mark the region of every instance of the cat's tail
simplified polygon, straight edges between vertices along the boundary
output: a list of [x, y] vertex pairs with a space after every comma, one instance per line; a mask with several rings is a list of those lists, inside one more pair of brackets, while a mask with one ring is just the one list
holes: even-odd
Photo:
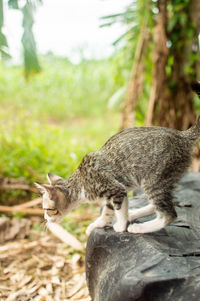
[[[199, 117], [198, 115], [195, 123], [194, 126], [193, 126], [187, 130], [182, 132], [183, 136], [187, 138], [192, 140], [196, 140], [200, 138], [200, 114]], [[191, 85], [192, 90], [199, 96], [200, 99], [200, 83], [198, 82], [193, 82]]]

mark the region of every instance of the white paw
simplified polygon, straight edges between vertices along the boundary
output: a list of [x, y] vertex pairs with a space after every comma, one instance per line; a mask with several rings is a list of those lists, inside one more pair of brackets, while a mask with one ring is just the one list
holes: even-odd
[[127, 226], [127, 222], [121, 223], [117, 222], [119, 223], [116, 222], [113, 226], [113, 227], [116, 233], [117, 232], [122, 232], [126, 231]]
[[144, 226], [140, 224], [138, 224], [134, 223], [136, 224], [131, 224], [129, 225], [127, 230], [128, 230], [129, 233], [136, 233], [134, 234], [139, 233], [144, 233], [147, 231], [144, 231]]
[[86, 230], [86, 233], [89, 237], [90, 233], [94, 230], [93, 229], [97, 228], [96, 227], [95, 223], [93, 223], [89, 225]]
[[102, 228], [106, 226], [106, 224], [102, 221], [98, 220], [100, 221], [96, 221], [88, 226], [86, 230], [86, 234], [89, 236], [92, 231], [96, 228]]

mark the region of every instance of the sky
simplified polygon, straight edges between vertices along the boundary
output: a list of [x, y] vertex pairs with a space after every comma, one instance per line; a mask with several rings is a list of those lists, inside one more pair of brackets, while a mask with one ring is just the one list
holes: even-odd
[[[35, 19], [35, 23], [33, 29], [37, 45], [38, 52], [46, 54], [49, 50], [50, 51], [59, 56], [69, 57], [71, 61], [76, 62], [80, 61], [81, 52], [87, 58], [100, 58], [109, 56], [113, 52], [114, 48], [112, 44], [125, 30], [122, 24], [117, 24], [110, 27], [99, 28], [99, 27], [102, 22], [100, 18], [106, 15], [122, 12], [131, 1], [132, 0], [43, 0], [43, 4], [38, 7], [34, 17]], [[20, 40], [22, 35], [22, 26], [21, 28], [22, 19], [21, 12], [5, 8], [5, 18], [4, 31], [8, 39], [11, 54], [15, 60], [19, 60], [21, 53], [21, 44]]]

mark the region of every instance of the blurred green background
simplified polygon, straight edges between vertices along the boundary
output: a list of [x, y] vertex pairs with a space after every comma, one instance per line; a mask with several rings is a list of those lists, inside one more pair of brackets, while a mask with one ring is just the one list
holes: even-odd
[[[66, 178], [76, 169], [85, 155], [102, 147], [108, 138], [121, 129], [134, 126], [161, 126], [185, 130], [195, 123], [196, 115], [200, 114], [200, 100], [191, 90], [190, 83], [200, 79], [200, 0], [10, 0], [0, 0], [0, 213], [2, 237], [15, 240], [17, 231], [25, 237], [13, 250], [11, 243], [3, 249], [3, 260], [0, 268], [2, 283], [1, 287], [6, 293], [5, 297], [11, 292], [19, 301], [20, 295], [15, 295], [16, 290], [25, 295], [36, 286], [39, 294], [46, 285], [42, 281], [40, 267], [44, 267], [44, 273], [48, 268], [51, 276], [57, 275], [54, 270], [58, 259], [59, 242], [55, 240], [49, 245], [42, 210], [34, 216], [32, 207], [30, 215], [21, 212], [14, 206], [25, 203], [29, 207], [31, 200], [37, 201], [36, 207], [42, 207], [42, 200], [33, 182], [47, 183], [46, 174], [50, 172]], [[74, 267], [79, 262], [82, 270], [77, 272], [83, 273], [84, 251], [87, 238], [85, 232], [87, 226], [99, 216], [100, 208], [98, 204], [82, 204], [62, 220], [62, 226], [71, 233], [82, 243], [83, 249], [78, 255], [75, 249], [66, 244], [62, 250], [63, 262], [71, 259]], [[51, 268], [41, 264], [40, 246], [48, 255], [50, 248], [55, 255], [55, 265]], [[60, 273], [54, 292], [53, 301], [59, 291], [63, 292], [64, 276]], [[192, 166], [193, 170], [200, 171], [200, 145], [195, 150], [196, 157]], [[69, 289], [73, 275], [77, 276], [67, 263], [67, 272], [61, 268], [67, 278], [66, 284]], [[29, 225], [30, 229], [25, 233], [24, 228], [19, 228], [18, 222], [25, 222]], [[33, 276], [32, 284], [26, 281], [31, 269]], [[34, 240], [33, 252], [25, 245]], [[9, 228], [9, 223], [14, 234], [9, 238]], [[46, 300], [46, 294], [36, 300]], [[24, 253], [25, 257], [20, 257], [20, 248]], [[33, 284], [26, 293], [26, 285]], [[36, 265], [37, 271], [32, 271], [32, 265]], [[4, 219], [7, 213], [11, 218]], [[41, 238], [47, 243], [43, 245]]]
[[[191, 115], [185, 113], [181, 97], [177, 92], [181, 88], [179, 83], [188, 84], [190, 80], [197, 79], [199, 72], [199, 32], [200, 26], [197, 0], [171, 1], [145, 1], [140, 0], [127, 2], [117, 13], [113, 7], [113, 13], [102, 17], [99, 21], [99, 25], [105, 30], [117, 24], [123, 27], [123, 35], [117, 35], [117, 41], [113, 36], [114, 51], [105, 57], [93, 58], [80, 57], [78, 63], [74, 63], [67, 57], [60, 57], [52, 53], [42, 54], [38, 53], [33, 29], [35, 12], [46, 1], [34, 1], [0, 0], [0, 50], [1, 54], [0, 71], [0, 174], [4, 177], [18, 178], [23, 176], [30, 185], [41, 177], [45, 179], [47, 172], [57, 173], [61, 176], [66, 177], [75, 170], [83, 157], [86, 153], [99, 149], [109, 137], [123, 127], [135, 125], [144, 125], [148, 114], [150, 97], [153, 87], [161, 85], [160, 91], [164, 94], [170, 95], [172, 102], [158, 94], [154, 101], [154, 115], [150, 114], [152, 124], [175, 127], [181, 129], [183, 124], [188, 125], [194, 121], [195, 110], [200, 111], [200, 102], [190, 94], [190, 99], [185, 99], [185, 104], [191, 102]], [[23, 31], [22, 40], [24, 63], [16, 64], [9, 60], [9, 44], [7, 40], [9, 34], [4, 30], [7, 24], [5, 16], [8, 9], [19, 11], [22, 15], [22, 25]], [[163, 55], [155, 42], [157, 26], [165, 29], [163, 36], [166, 40], [163, 47], [167, 49], [165, 56], [165, 64], [161, 66], [165, 80], [161, 81], [162, 75], [157, 70], [156, 50], [158, 57]], [[29, 192], [17, 190], [1, 191], [1, 202], [9, 204], [33, 197]], [[131, 115], [130, 109], [126, 113], [126, 104], [133, 102], [134, 120], [128, 124], [121, 121], [126, 114]], [[175, 121], [169, 116], [174, 109]], [[183, 119], [185, 115], [190, 116], [186, 123]], [[64, 35], [64, 33], [55, 32], [51, 35]], [[136, 87], [132, 87], [133, 82], [137, 82]], [[183, 91], [186, 98], [188, 93]], [[131, 97], [127, 97], [127, 90]], [[139, 92], [137, 86], [141, 87]]]
[[52, 56], [40, 57], [43, 67], [43, 71], [36, 76], [30, 78], [28, 84], [24, 79], [22, 75], [22, 67], [6, 67], [2, 65], [0, 74], [1, 84], [0, 95], [1, 93], [1, 106], [0, 110], [1, 120], [1, 162], [0, 168], [4, 175], [14, 177], [23, 176], [31, 180], [31, 176], [23, 166], [29, 166], [43, 176], [49, 171], [56, 172], [62, 176], [66, 176], [74, 170], [77, 166], [84, 154], [99, 148], [106, 140], [112, 134], [119, 129], [119, 105], [114, 109], [108, 109], [108, 99], [119, 87], [115, 66], [115, 62], [113, 58], [99, 61], [88, 61], [82, 60], [80, 64], [74, 65], [67, 60]]

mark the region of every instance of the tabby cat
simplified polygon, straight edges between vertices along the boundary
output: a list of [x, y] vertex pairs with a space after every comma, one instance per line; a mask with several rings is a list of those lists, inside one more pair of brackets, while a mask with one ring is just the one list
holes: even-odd
[[[186, 131], [182, 131], [161, 127], [136, 127], [125, 129], [110, 138], [100, 150], [87, 154], [83, 159], [77, 170], [67, 179], [64, 179], [56, 175], [49, 173], [47, 176], [49, 184], [36, 184], [43, 194], [43, 207], [45, 211], [45, 219], [49, 222], [57, 222], [75, 207], [82, 203], [86, 202], [90, 203], [101, 200], [105, 200], [105, 205], [99, 218], [89, 226], [86, 233], [88, 234], [95, 228], [102, 228], [112, 223], [115, 214], [116, 220], [113, 227], [116, 232], [120, 232], [127, 231], [131, 233], [145, 233], [157, 231], [170, 224], [177, 217], [173, 202], [173, 190], [175, 185], [187, 170], [191, 163], [193, 149], [196, 141], [200, 136], [200, 117], [198, 117], [195, 125]], [[149, 204], [143, 208], [132, 210], [128, 212], [128, 201], [127, 194], [138, 186], [142, 187], [147, 195], [149, 200]], [[156, 217], [152, 220], [142, 223], [130, 223], [128, 226], [128, 220], [133, 221], [141, 217], [153, 214], [156, 213]], [[192, 89], [200, 96], [200, 83], [196, 83], [192, 85]]]

